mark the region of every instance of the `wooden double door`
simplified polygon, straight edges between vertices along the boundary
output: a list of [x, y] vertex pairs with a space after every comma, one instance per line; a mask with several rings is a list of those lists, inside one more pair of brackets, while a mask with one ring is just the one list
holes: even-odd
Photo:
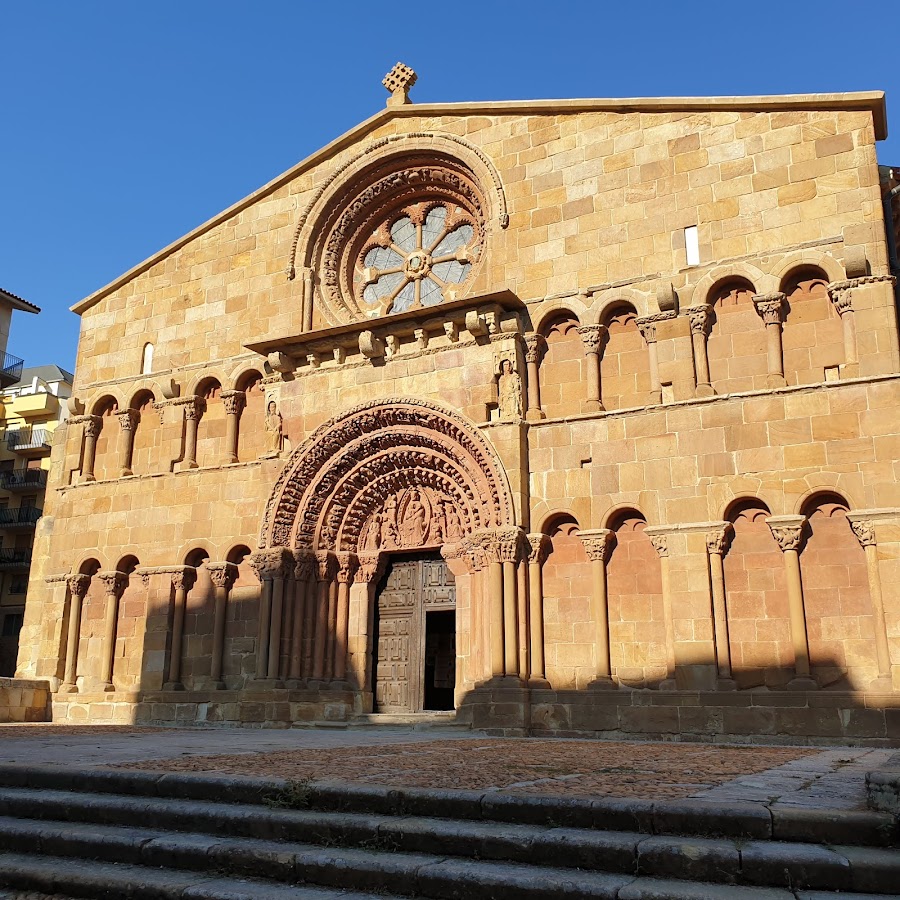
[[376, 606], [375, 709], [379, 712], [413, 712], [453, 709], [456, 674], [456, 630], [455, 623], [456, 591], [453, 577], [443, 559], [436, 555], [425, 557], [395, 557], [389, 565], [377, 596]]

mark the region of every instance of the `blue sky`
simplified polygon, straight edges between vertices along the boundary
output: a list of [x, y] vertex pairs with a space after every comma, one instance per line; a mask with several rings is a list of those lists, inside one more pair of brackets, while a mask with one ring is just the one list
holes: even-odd
[[79, 320], [68, 307], [384, 106], [383, 74], [400, 58], [420, 75], [411, 97], [418, 102], [540, 98], [752, 94], [886, 90], [892, 135], [878, 147], [881, 162], [900, 164], [900, 74], [888, 5], [851, 8], [835, 2], [606, 2], [402, 4], [343, 2], [321, 3], [213, 0], [152, 0], [144, 2], [30, 2], [4, 4], [0, 24], [3, 40], [0, 98], [4, 131], [0, 151], [0, 285], [43, 307], [39, 317], [15, 313], [9, 350], [32, 364], [74, 365]]

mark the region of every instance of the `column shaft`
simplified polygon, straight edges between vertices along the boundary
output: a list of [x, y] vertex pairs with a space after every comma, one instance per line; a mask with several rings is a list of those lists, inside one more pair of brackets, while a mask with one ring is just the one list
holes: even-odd
[[267, 676], [268, 666], [269, 638], [273, 589], [273, 579], [264, 577], [261, 584], [258, 628], [256, 678], [261, 680]]
[[841, 314], [845, 359], [846, 364], [854, 365], [858, 363], [858, 353], [856, 335], [854, 311], [850, 307]]
[[302, 578], [295, 581], [294, 596], [294, 607], [293, 625], [291, 637], [290, 663], [288, 671], [288, 678], [296, 680], [302, 677], [302, 670], [306, 598], [308, 582], [306, 578]]
[[586, 354], [587, 382], [587, 401], [589, 408], [597, 410], [602, 409], [601, 392], [600, 354], [595, 352], [589, 352]]
[[222, 679], [226, 618], [227, 608], [228, 588], [223, 585], [215, 585], [213, 639], [211, 667], [211, 681], [220, 683]]
[[171, 647], [168, 676], [168, 686], [173, 687], [180, 684], [180, 675], [187, 589], [184, 585], [175, 588]]
[[591, 560], [592, 576], [592, 617], [595, 624], [595, 679], [611, 679], [611, 672], [609, 636], [607, 582], [606, 562], [604, 558], [595, 558]]
[[70, 601], [63, 685], [61, 687], [62, 692], [72, 692], [76, 690], [77, 667], [83, 599], [87, 592], [91, 579], [85, 575], [78, 575], [70, 579], [69, 589], [70, 593]]
[[346, 676], [346, 669], [349, 616], [349, 599], [350, 585], [348, 581], [339, 581], [338, 586], [336, 627], [333, 672], [333, 677], [338, 680], [343, 680]]
[[771, 322], [766, 324], [767, 340], [767, 358], [768, 374], [771, 376], [784, 376], [784, 367], [782, 341], [782, 326], [780, 322]]
[[790, 617], [791, 633], [795, 659], [795, 671], [797, 676], [806, 677], [810, 676], [810, 663], [799, 554], [797, 549], [790, 548], [784, 550]]
[[692, 331], [692, 343], [694, 354], [696, 378], [697, 386], [710, 384], [710, 376], [707, 349], [707, 336], [704, 332]]
[[529, 599], [527, 587], [527, 565], [524, 560], [516, 563], [517, 587], [517, 633], [519, 664], [519, 674], [524, 678], [529, 677], [530, 671], [529, 633], [528, 625]]
[[333, 579], [329, 584], [327, 603], [327, 619], [325, 645], [324, 673], [326, 678], [334, 678], [335, 649], [337, 642], [336, 638], [338, 594], [338, 584]]
[[128, 410], [118, 415], [120, 426], [119, 466], [121, 477], [133, 475], [132, 464], [135, 429], [138, 424], [138, 413], [134, 410]]
[[519, 665], [517, 639], [517, 625], [518, 617], [516, 591], [517, 584], [515, 562], [504, 561], [502, 565], [503, 575], [503, 630], [504, 652], [504, 674], [514, 676], [519, 674]]
[[883, 678], [890, 678], [892, 674], [889, 645], [886, 626], [883, 597], [876, 544], [872, 542], [864, 547], [873, 613], [873, 625], [875, 637], [876, 654], [879, 676]]
[[716, 655], [718, 674], [720, 678], [732, 678], [728, 625], [724, 576], [723, 554], [711, 550], [709, 555]]
[[529, 563], [529, 575], [528, 579], [529, 593], [529, 619], [531, 674], [535, 679], [545, 679], [544, 633], [543, 626], [543, 604], [542, 567], [541, 562], [536, 560]]
[[328, 623], [329, 581], [325, 580], [318, 581], [315, 632], [315, 639], [313, 667], [312, 676], [317, 679], [323, 679], [325, 675], [325, 664], [326, 642], [328, 631]]
[[491, 671], [493, 676], [502, 676], [505, 670], [504, 653], [504, 580], [501, 562], [492, 560], [488, 566], [488, 573], [490, 604], [490, 644]]
[[270, 623], [269, 628], [268, 645], [267, 678], [276, 680], [279, 676], [281, 641], [285, 579], [277, 575], [272, 582]]
[[539, 369], [537, 360], [526, 362], [528, 392], [527, 401], [527, 411], [526, 415], [532, 418], [540, 418], [542, 413], [540, 399], [540, 394]]

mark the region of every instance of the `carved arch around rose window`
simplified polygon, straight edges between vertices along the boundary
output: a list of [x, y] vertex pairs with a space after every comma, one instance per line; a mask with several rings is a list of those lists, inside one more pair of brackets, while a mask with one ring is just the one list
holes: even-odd
[[436, 404], [400, 398], [375, 401], [354, 408], [323, 424], [291, 455], [269, 499], [260, 535], [260, 546], [349, 551], [426, 548], [456, 542], [475, 531], [514, 525], [514, 510], [505, 470], [492, 447], [478, 430], [460, 416]]

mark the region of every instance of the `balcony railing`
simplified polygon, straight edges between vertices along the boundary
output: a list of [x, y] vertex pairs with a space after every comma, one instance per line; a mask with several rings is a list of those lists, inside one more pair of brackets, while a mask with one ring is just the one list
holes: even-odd
[[17, 528], [33, 528], [42, 514], [42, 510], [34, 507], [21, 507], [12, 509], [8, 508], [0, 508], [0, 528], [6, 529]]
[[24, 360], [8, 353], [5, 353], [0, 361], [0, 387], [4, 388], [16, 383], [20, 380], [24, 364]]
[[7, 444], [10, 451], [19, 452], [49, 451], [52, 433], [43, 428], [25, 428], [7, 431]]
[[32, 549], [0, 548], [0, 570], [29, 569], [32, 559]]
[[41, 490], [45, 488], [47, 481], [47, 471], [40, 469], [21, 469], [17, 470], [8, 470], [0, 472], [0, 490], [16, 491]]

